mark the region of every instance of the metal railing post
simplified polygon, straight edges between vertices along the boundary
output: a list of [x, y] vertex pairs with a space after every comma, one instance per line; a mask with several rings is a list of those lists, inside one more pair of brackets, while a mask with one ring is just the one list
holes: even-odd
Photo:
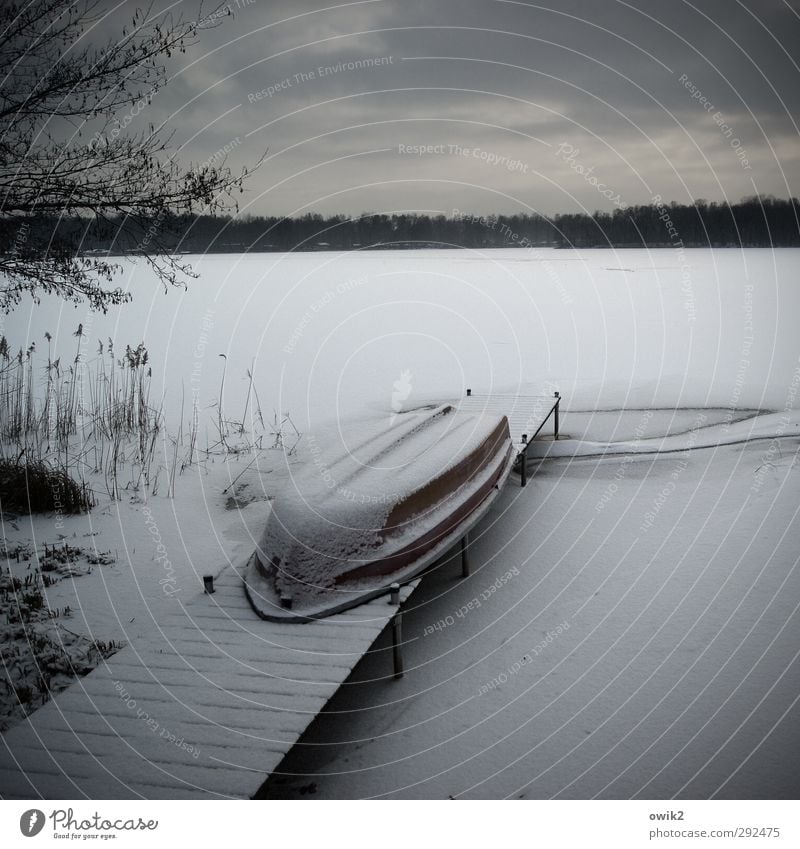
[[560, 401], [561, 397], [559, 392], [555, 392], [554, 395], [556, 399], [555, 403], [554, 412], [554, 437], [557, 441], [559, 437], [559, 409]]
[[521, 487], [525, 487], [527, 483], [527, 434], [522, 434], [522, 440], [525, 446], [519, 455], [520, 461], [520, 465]]
[[394, 614], [392, 621], [393, 656], [394, 668], [394, 679], [402, 678], [404, 673], [402, 654], [402, 613], [399, 611]]

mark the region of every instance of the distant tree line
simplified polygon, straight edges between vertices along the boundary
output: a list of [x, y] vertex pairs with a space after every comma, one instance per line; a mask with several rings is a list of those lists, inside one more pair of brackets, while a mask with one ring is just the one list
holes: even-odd
[[[485, 215], [457, 212], [447, 217], [416, 214], [365, 214], [358, 216], [308, 214], [294, 218], [278, 217], [190, 215], [162, 214], [151, 222], [149, 231], [164, 249], [186, 253], [272, 251], [343, 250], [461, 247], [481, 249], [512, 247], [732, 247], [800, 246], [800, 203], [797, 199], [783, 200], [764, 196], [748, 198], [734, 204], [699, 201], [688, 205], [656, 203], [591, 214], [559, 214], [551, 218], [535, 214]], [[24, 223], [25, 249], [59, 243], [78, 245], [81, 254], [119, 254], [144, 252], [141, 219], [111, 218], [51, 217], [36, 215]], [[15, 251], [15, 235], [19, 239], [20, 221], [5, 222], [0, 218], [0, 234], [5, 254]]]

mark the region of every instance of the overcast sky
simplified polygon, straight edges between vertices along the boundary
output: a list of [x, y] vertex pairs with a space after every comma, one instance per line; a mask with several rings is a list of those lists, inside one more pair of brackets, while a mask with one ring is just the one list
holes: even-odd
[[[796, 0], [630, 0], [543, 0], [537, 3], [508, 0], [369, 0], [339, 4], [301, 0], [225, 0], [233, 14], [203, 31], [199, 42], [169, 68], [174, 77], [139, 120], [167, 120], [189, 161], [217, 160], [226, 148], [230, 165], [252, 164], [267, 149], [267, 159], [250, 182], [241, 207], [256, 215], [409, 210], [436, 212], [544, 212], [605, 209], [651, 201], [654, 195], [684, 203], [697, 198], [736, 200], [758, 192], [784, 197], [800, 194], [800, 2]], [[197, 17], [196, 0], [176, 3], [185, 18]]]

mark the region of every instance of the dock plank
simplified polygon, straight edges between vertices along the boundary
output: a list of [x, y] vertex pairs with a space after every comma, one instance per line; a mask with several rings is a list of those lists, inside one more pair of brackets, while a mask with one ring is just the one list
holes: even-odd
[[[182, 799], [201, 798], [247, 798], [253, 795], [371, 647], [396, 610], [384, 596], [353, 610], [316, 622], [300, 624], [268, 623], [257, 616], [246, 601], [240, 576], [230, 567], [217, 580], [214, 595], [198, 594], [159, 624], [160, 632], [149, 640], [126, 647], [21, 722], [6, 731], [0, 739], [0, 797], [7, 799], [136, 798]], [[403, 588], [401, 603], [407, 600], [419, 580]]]

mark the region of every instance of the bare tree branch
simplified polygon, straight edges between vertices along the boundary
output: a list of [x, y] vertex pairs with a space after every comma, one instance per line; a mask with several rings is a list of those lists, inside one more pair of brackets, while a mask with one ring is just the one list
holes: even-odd
[[[235, 175], [224, 165], [183, 166], [174, 159], [171, 136], [158, 129], [129, 136], [126, 125], [145, 108], [167, 81], [164, 60], [195, 42], [199, 30], [220, 21], [219, 10], [191, 22], [137, 8], [115, 39], [98, 49], [86, 36], [104, 16], [102, 0], [23, 0], [4, 3], [0, 11], [0, 231], [0, 308], [9, 311], [27, 292], [35, 298], [44, 293], [54, 293], [74, 302], [86, 299], [100, 310], [130, 298], [118, 288], [107, 288], [120, 267], [96, 258], [80, 257], [80, 228], [72, 228], [72, 239], [41, 232], [41, 220], [57, 221], [68, 215], [117, 225], [123, 220], [127, 237], [138, 233], [137, 253], [142, 253], [165, 285], [179, 285], [182, 274], [191, 276], [191, 268], [171, 257], [160, 236], [164, 223], [177, 214], [236, 210], [235, 194], [241, 191], [246, 169]], [[58, 122], [71, 122], [73, 141], [59, 139]], [[129, 106], [128, 115], [119, 118], [121, 108]], [[92, 125], [101, 127], [86, 140]]]

